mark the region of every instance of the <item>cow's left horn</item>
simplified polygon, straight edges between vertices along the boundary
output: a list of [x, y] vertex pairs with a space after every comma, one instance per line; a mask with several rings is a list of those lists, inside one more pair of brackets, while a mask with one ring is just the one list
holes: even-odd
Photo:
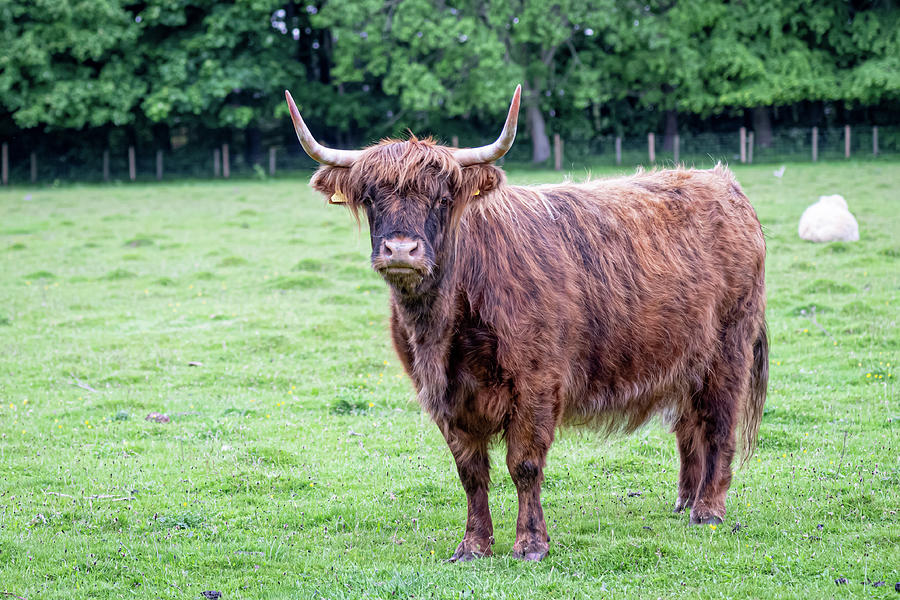
[[514, 93], [503, 129], [498, 139], [492, 144], [476, 148], [469, 148], [457, 150], [454, 154], [457, 161], [463, 166], [493, 162], [504, 156], [512, 145], [516, 135], [517, 123], [522, 85], [518, 85]]
[[310, 157], [321, 164], [342, 167], [350, 167], [362, 155], [361, 151], [357, 151], [334, 149], [323, 146], [315, 140], [302, 118], [289, 92], [285, 89], [285, 95], [289, 108], [290, 113], [298, 139], [306, 152]]

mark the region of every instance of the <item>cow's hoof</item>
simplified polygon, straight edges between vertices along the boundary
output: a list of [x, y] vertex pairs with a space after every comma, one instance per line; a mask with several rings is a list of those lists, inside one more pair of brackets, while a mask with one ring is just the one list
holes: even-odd
[[517, 559], [528, 561], [539, 561], [546, 557], [549, 553], [549, 548], [548, 544], [523, 544], [524, 548], [514, 546], [512, 556]]
[[688, 499], [683, 498], [679, 496], [676, 501], [673, 510], [674, 513], [682, 513], [685, 509], [690, 507], [691, 501]]
[[460, 552], [458, 551], [449, 558], [444, 561], [448, 563], [463, 562], [467, 562], [482, 558], [489, 555], [484, 553], [471, 551], [466, 551]]
[[[458, 547], [452, 556], [444, 561], [449, 563], [460, 562], [467, 562], [481, 558], [487, 557], [492, 555], [492, 551], [489, 543], [479, 545], [479, 544], [468, 542], [464, 540]], [[480, 545], [484, 550], [478, 550]]]
[[706, 517], [702, 517], [692, 514], [690, 518], [690, 525], [718, 525], [723, 523], [723, 519], [715, 515], [711, 515]]

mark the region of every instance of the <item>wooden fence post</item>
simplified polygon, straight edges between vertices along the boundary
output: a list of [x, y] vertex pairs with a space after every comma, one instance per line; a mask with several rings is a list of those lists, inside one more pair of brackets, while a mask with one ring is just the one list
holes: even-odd
[[673, 147], [674, 155], [673, 159], [676, 166], [678, 165], [680, 156], [680, 137], [678, 133], [675, 133], [673, 139]]
[[454, 149], [459, 147], [459, 139], [457, 135], [453, 135], [451, 139], [451, 145]]
[[110, 178], [109, 155], [109, 150], [104, 150], [103, 155], [103, 161], [102, 166], [103, 178], [104, 182], [108, 182]]
[[873, 155], [876, 156], [878, 155], [878, 127], [874, 125], [872, 129], [873, 141]]
[[844, 152], [845, 158], [849, 159], [851, 154], [851, 133], [849, 125], [845, 125], [844, 130], [845, 144], [845, 148]]
[[655, 162], [655, 134], [651, 132], [652, 133], [648, 133], [648, 148], [649, 160], [651, 163]]
[[741, 127], [739, 131], [740, 158], [740, 163], [746, 163], [747, 159], [746, 142], [746, 127]]
[[8, 185], [8, 144], [4, 142], [0, 151], [0, 173], [0, 181], [2, 181], [2, 185]]
[[156, 157], [156, 177], [158, 181], [161, 181], [163, 177], [163, 150], [157, 150]]
[[559, 172], [562, 168], [562, 143], [560, 135], [556, 132], [554, 135], [554, 169]]
[[269, 175], [274, 176], [276, 172], [276, 147], [272, 146], [269, 150]]
[[748, 132], [747, 151], [747, 160], [749, 164], [753, 164], [754, 139], [755, 135], [753, 131]]
[[30, 179], [32, 183], [36, 183], [37, 179], [37, 157], [35, 152], [30, 152], [30, 175], [31, 175]]
[[618, 136], [615, 139], [615, 145], [616, 165], [621, 165], [622, 161], [622, 138]]
[[128, 151], [129, 180], [135, 181], [136, 177], [136, 171], [135, 150], [133, 146], [129, 146]]
[[221, 172], [220, 161], [220, 149], [216, 148], [213, 153], [213, 168], [215, 177], [219, 177]]
[[225, 143], [222, 147], [222, 170], [224, 178], [229, 178], [230, 176], [229, 144]]
[[812, 161], [817, 163], [818, 157], [818, 128], [814, 126], [812, 129]]

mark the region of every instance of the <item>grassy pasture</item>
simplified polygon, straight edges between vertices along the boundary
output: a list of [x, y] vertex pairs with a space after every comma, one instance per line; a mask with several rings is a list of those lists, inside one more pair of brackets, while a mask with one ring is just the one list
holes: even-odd
[[[900, 581], [900, 404], [895, 386], [900, 358], [900, 164], [789, 165], [781, 180], [767, 167], [735, 167], [767, 234], [771, 380], [757, 454], [734, 478], [725, 525], [688, 528], [686, 515], [672, 515], [678, 469], [674, 438], [655, 423], [628, 438], [605, 440], [586, 430], [563, 430], [551, 451], [543, 497], [552, 542], [550, 557], [538, 565], [511, 560], [517, 499], [498, 446], [491, 497], [495, 526], [495, 558], [462, 565], [444, 564], [463, 532], [466, 502], [444, 441], [417, 406], [387, 337], [387, 290], [368, 266], [369, 238], [341, 208], [325, 206], [303, 180], [3, 189], [0, 198], [0, 592], [27, 598], [198, 598], [202, 590], [219, 590], [225, 598], [414, 598], [898, 597], [893, 586]], [[798, 240], [795, 226], [804, 207], [825, 193], [843, 193], [860, 223], [860, 243], [815, 245]], [[511, 172], [515, 182], [554, 181], [555, 172]], [[166, 413], [169, 423], [144, 420], [150, 412]]]

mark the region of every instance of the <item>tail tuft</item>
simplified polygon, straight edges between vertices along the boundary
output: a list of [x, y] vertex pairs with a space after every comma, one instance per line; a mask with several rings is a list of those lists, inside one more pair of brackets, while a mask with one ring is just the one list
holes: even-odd
[[743, 426], [742, 435], [743, 445], [741, 449], [742, 464], [751, 457], [756, 447], [758, 432], [766, 398], [768, 379], [768, 339], [767, 326], [764, 321], [758, 337], [754, 344], [749, 396], [744, 404], [742, 419]]

